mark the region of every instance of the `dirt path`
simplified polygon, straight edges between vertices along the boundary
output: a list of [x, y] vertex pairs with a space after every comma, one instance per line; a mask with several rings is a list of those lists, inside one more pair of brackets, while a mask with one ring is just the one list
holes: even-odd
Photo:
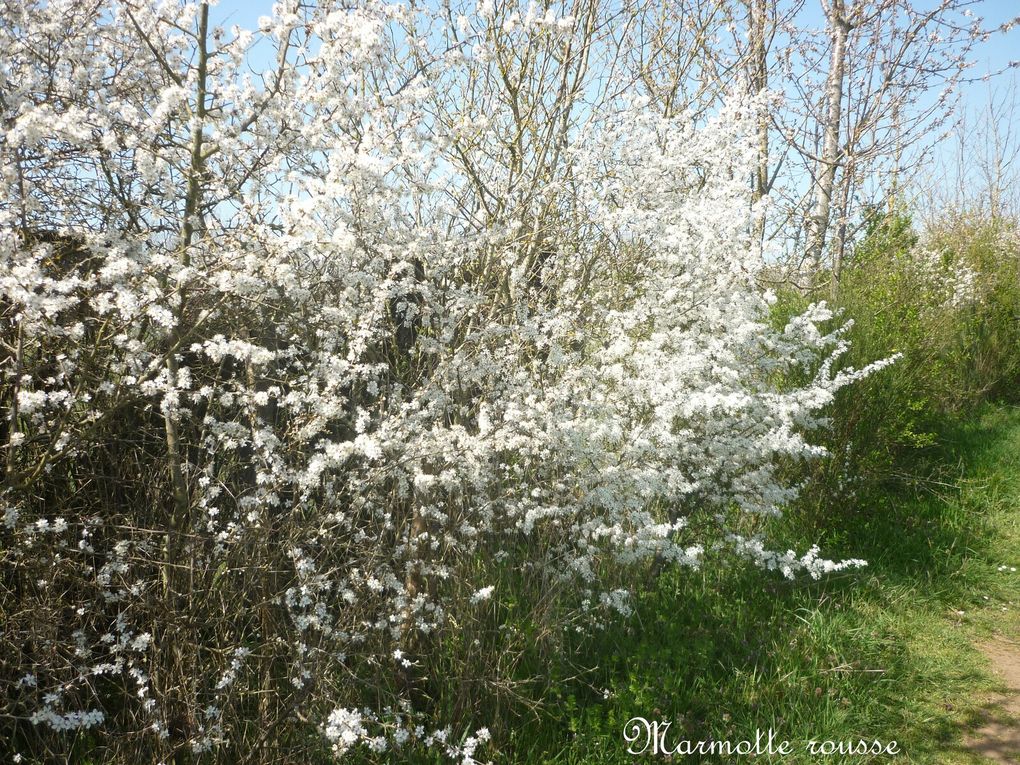
[[986, 723], [968, 738], [966, 745], [968, 750], [985, 757], [992, 762], [1007, 765], [1020, 765], [1020, 642], [1000, 640], [978, 646], [989, 660], [996, 675], [1002, 679], [1006, 692], [990, 699], [984, 708]]

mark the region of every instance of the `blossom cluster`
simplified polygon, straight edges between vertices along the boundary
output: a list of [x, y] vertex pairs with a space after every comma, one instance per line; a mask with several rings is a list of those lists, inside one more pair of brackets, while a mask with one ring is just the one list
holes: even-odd
[[[337, 755], [422, 745], [466, 764], [483, 756], [492, 738], [482, 719], [430, 720], [427, 700], [447, 635], [464, 634], [465, 664], [521, 638], [506, 613], [510, 593], [557, 629], [629, 611], [629, 598], [648, 561], [695, 567], [721, 545], [767, 569], [816, 576], [860, 563], [770, 551], [764, 540], [739, 535], [740, 519], [775, 516], [797, 495], [776, 466], [822, 453], [810, 441], [836, 391], [884, 365], [841, 371], [842, 333], [823, 304], [775, 330], [767, 320], [771, 297], [756, 286], [762, 257], [751, 241], [758, 209], [747, 202], [756, 105], [734, 101], [703, 126], [626, 95], [583, 106], [592, 89], [575, 81], [554, 110], [521, 89], [545, 87], [537, 74], [494, 76], [522, 40], [547, 67], [564, 66], [592, 20], [530, 6], [504, 18], [487, 2], [456, 16], [371, 1], [313, 8], [283, 0], [255, 32], [209, 26], [207, 4], [49, 1], [3, 4], [3, 181], [7, 203], [0, 210], [0, 308], [3, 337], [3, 543], [5, 642], [3, 734], [43, 757], [68, 745], [58, 732], [87, 729], [92, 741], [129, 753], [243, 752], [281, 761], [315, 735]], [[253, 76], [259, 44], [275, 50], [275, 65]], [[777, 383], [795, 369], [810, 373], [799, 388]]]

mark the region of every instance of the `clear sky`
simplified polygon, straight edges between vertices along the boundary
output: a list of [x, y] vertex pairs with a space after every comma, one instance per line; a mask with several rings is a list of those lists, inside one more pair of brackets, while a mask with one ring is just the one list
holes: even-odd
[[[973, 75], [978, 81], [963, 85], [963, 96], [970, 109], [981, 109], [987, 102], [990, 87], [998, 87], [1020, 83], [1020, 67], [1010, 65], [1013, 61], [1020, 66], [1020, 23], [1008, 31], [993, 34], [990, 39], [978, 45], [972, 56], [974, 63]], [[1020, 18], [1020, 0], [983, 0], [974, 7], [975, 14], [985, 18], [985, 28], [995, 28], [1013, 19]], [[982, 82], [980, 78], [987, 73], [994, 76], [989, 82]]]
[[[221, 0], [210, 12], [214, 23], [226, 26], [233, 24], [252, 29], [256, 27], [258, 17], [271, 14], [272, 0]], [[1011, 60], [1020, 60], [1020, 24], [1007, 34], [998, 34], [982, 46], [975, 58], [979, 72], [996, 71], [1008, 65]], [[996, 27], [1011, 19], [1020, 17], [1020, 0], [980, 0], [973, 6], [974, 14], [984, 17], [987, 27]], [[926, 4], [925, 0], [918, 3], [922, 7]], [[807, 0], [809, 4], [819, 0]]]
[[[1008, 32], [995, 34], [986, 42], [979, 45], [973, 55], [974, 64], [973, 75], [979, 81], [963, 86], [963, 97], [968, 107], [980, 109], [987, 103], [989, 84], [981, 81], [983, 74], [995, 74], [995, 84], [1020, 81], [1020, 68], [1009, 68], [1010, 61], [1020, 62], [1020, 23]], [[210, 10], [214, 22], [228, 27], [232, 24], [251, 29], [256, 28], [258, 17], [271, 14], [272, 0], [220, 0], [217, 6]], [[980, 0], [973, 6], [974, 14], [985, 18], [985, 28], [995, 28], [1014, 18], [1020, 17], [1020, 0]], [[932, 0], [920, 0], [919, 5], [923, 6]], [[806, 0], [810, 4], [819, 0]]]
[[[970, 124], [978, 122], [977, 115], [987, 111], [992, 91], [1001, 93], [1011, 87], [1020, 90], [1020, 66], [1011, 66], [1012, 61], [1020, 65], [1020, 23], [1007, 31], [996, 31], [985, 41], [978, 44], [972, 52], [973, 65], [968, 81], [962, 84], [960, 92], [963, 110]], [[259, 16], [270, 15], [274, 0], [220, 0], [211, 10], [212, 23], [228, 27], [234, 24], [251, 29], [257, 28]], [[1005, 23], [1020, 16], [1020, 0], [977, 0], [971, 8], [974, 15], [983, 18], [985, 29], [996, 30]], [[933, 155], [937, 166], [952, 174], [956, 155], [960, 150], [969, 151], [965, 135], [956, 135], [957, 140], [944, 140], [938, 144]], [[920, 8], [934, 4], [937, 0], [915, 0]], [[808, 15], [812, 6], [818, 5], [820, 0], [806, 0]], [[952, 183], [941, 170], [932, 170], [945, 182]], [[1013, 95], [1020, 99], [1020, 91]]]

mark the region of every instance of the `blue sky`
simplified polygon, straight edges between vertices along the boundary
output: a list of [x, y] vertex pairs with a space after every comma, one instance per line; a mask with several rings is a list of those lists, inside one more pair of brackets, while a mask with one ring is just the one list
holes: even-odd
[[[1020, 68], [1007, 69], [1011, 61], [1020, 61], [1020, 24], [1007, 33], [998, 33], [977, 48], [973, 57], [975, 63], [974, 76], [979, 78], [984, 74], [1005, 71], [997, 75], [997, 80], [1011, 79], [1015, 82], [1020, 73]], [[210, 11], [214, 23], [228, 26], [234, 24], [251, 29], [256, 28], [258, 17], [271, 14], [272, 0], [222, 0]], [[973, 8], [975, 14], [984, 17], [986, 28], [996, 27], [1013, 18], [1020, 16], [1020, 0], [980, 0]], [[966, 102], [980, 108], [987, 100], [987, 84], [979, 82], [964, 87], [964, 97]], [[808, 0], [809, 5], [819, 0]]]
[[[972, 75], [980, 81], [963, 86], [963, 99], [968, 108], [980, 109], [987, 103], [989, 85], [979, 80], [986, 73], [998, 73], [994, 79], [996, 85], [1005, 81], [1017, 82], [1020, 72], [1020, 68], [1009, 68], [1010, 61], [1020, 61], [1020, 24], [1007, 33], [997, 33], [975, 50], [973, 58], [975, 64]], [[271, 14], [272, 0], [221, 0], [211, 11], [214, 23], [228, 26], [234, 24], [247, 28], [256, 28], [258, 17]], [[984, 17], [986, 28], [996, 27], [1013, 18], [1020, 16], [1020, 0], [980, 0], [973, 8], [975, 14]], [[819, 0], [808, 0], [809, 5]], [[920, 5], [924, 5], [926, 0], [921, 0]]]
[[[221, 0], [211, 11], [213, 22], [227, 26], [235, 24], [248, 28], [256, 28], [258, 17], [271, 14], [272, 0]], [[1020, 60], [1020, 24], [1007, 34], [998, 34], [982, 46], [975, 58], [979, 71], [993, 71], [1003, 68], [1012, 60]], [[1020, 15], [1020, 0], [979, 0], [972, 9], [986, 20], [986, 27], [994, 27]], [[808, 0], [810, 4], [819, 0]], [[926, 3], [922, 0], [921, 7]]]
[[[1007, 86], [1020, 84], [1020, 68], [1010, 66], [1011, 61], [1020, 63], [1020, 24], [1008, 32], [995, 34], [986, 42], [978, 44], [972, 56], [975, 65], [971, 75], [979, 80], [962, 85], [962, 95], [965, 108], [970, 112], [979, 112], [987, 107], [990, 92]], [[975, 6], [975, 14], [984, 16], [986, 28], [995, 27], [1020, 16], [1020, 0], [984, 0]], [[986, 74], [992, 75], [988, 82], [983, 82], [980, 78]]]
[[[986, 41], [978, 44], [972, 53], [973, 66], [969, 81], [961, 85], [960, 93], [963, 111], [970, 116], [967, 122], [974, 122], [975, 116], [986, 110], [993, 91], [1000, 91], [1013, 84], [1020, 92], [1020, 67], [1010, 67], [1012, 61], [1020, 62], [1020, 23], [1008, 32], [996, 32]], [[212, 23], [228, 27], [234, 24], [251, 29], [257, 28], [258, 17], [271, 14], [273, 0], [220, 0], [211, 10]], [[996, 29], [1006, 22], [1020, 16], [1020, 0], [977, 0], [971, 9], [975, 15], [984, 18], [984, 29]], [[961, 145], [949, 139], [937, 145], [934, 156], [939, 165], [952, 172], [952, 158]], [[918, 7], [934, 4], [935, 0], [917, 0]], [[807, 0], [808, 15], [811, 8], [819, 4], [819, 0]]]

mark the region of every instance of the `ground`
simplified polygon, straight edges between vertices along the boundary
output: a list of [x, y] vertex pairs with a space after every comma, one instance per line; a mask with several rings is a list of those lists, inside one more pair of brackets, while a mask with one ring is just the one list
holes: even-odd
[[[899, 742], [900, 755], [817, 758], [800, 749], [788, 757], [763, 758], [783, 765], [893, 763], [917, 765], [985, 765], [1020, 762], [1020, 408], [999, 405], [963, 416], [963, 425], [947, 426], [931, 479], [888, 486], [866, 500], [842, 507], [820, 507], [817, 516], [789, 518], [789, 529], [807, 530], [790, 544], [804, 546], [814, 534], [826, 548], [869, 561], [867, 569], [817, 582], [784, 582], [734, 568], [668, 576], [638, 603], [634, 620], [578, 646], [577, 656], [585, 656], [584, 684], [551, 683], [544, 725], [527, 724], [510, 761], [580, 765], [631, 763], [621, 731], [635, 715], [672, 722], [671, 735], [693, 740], [753, 738], [755, 730], [772, 728], [791, 741], [869, 739]], [[742, 762], [747, 758], [673, 757], [673, 762]]]
[[1020, 636], [1014, 640], [1004, 638], [979, 646], [981, 651], [988, 659], [993, 673], [1005, 690], [988, 698], [984, 716], [985, 721], [981, 728], [968, 736], [966, 744], [968, 750], [993, 762], [1014, 765], [1020, 762]]

